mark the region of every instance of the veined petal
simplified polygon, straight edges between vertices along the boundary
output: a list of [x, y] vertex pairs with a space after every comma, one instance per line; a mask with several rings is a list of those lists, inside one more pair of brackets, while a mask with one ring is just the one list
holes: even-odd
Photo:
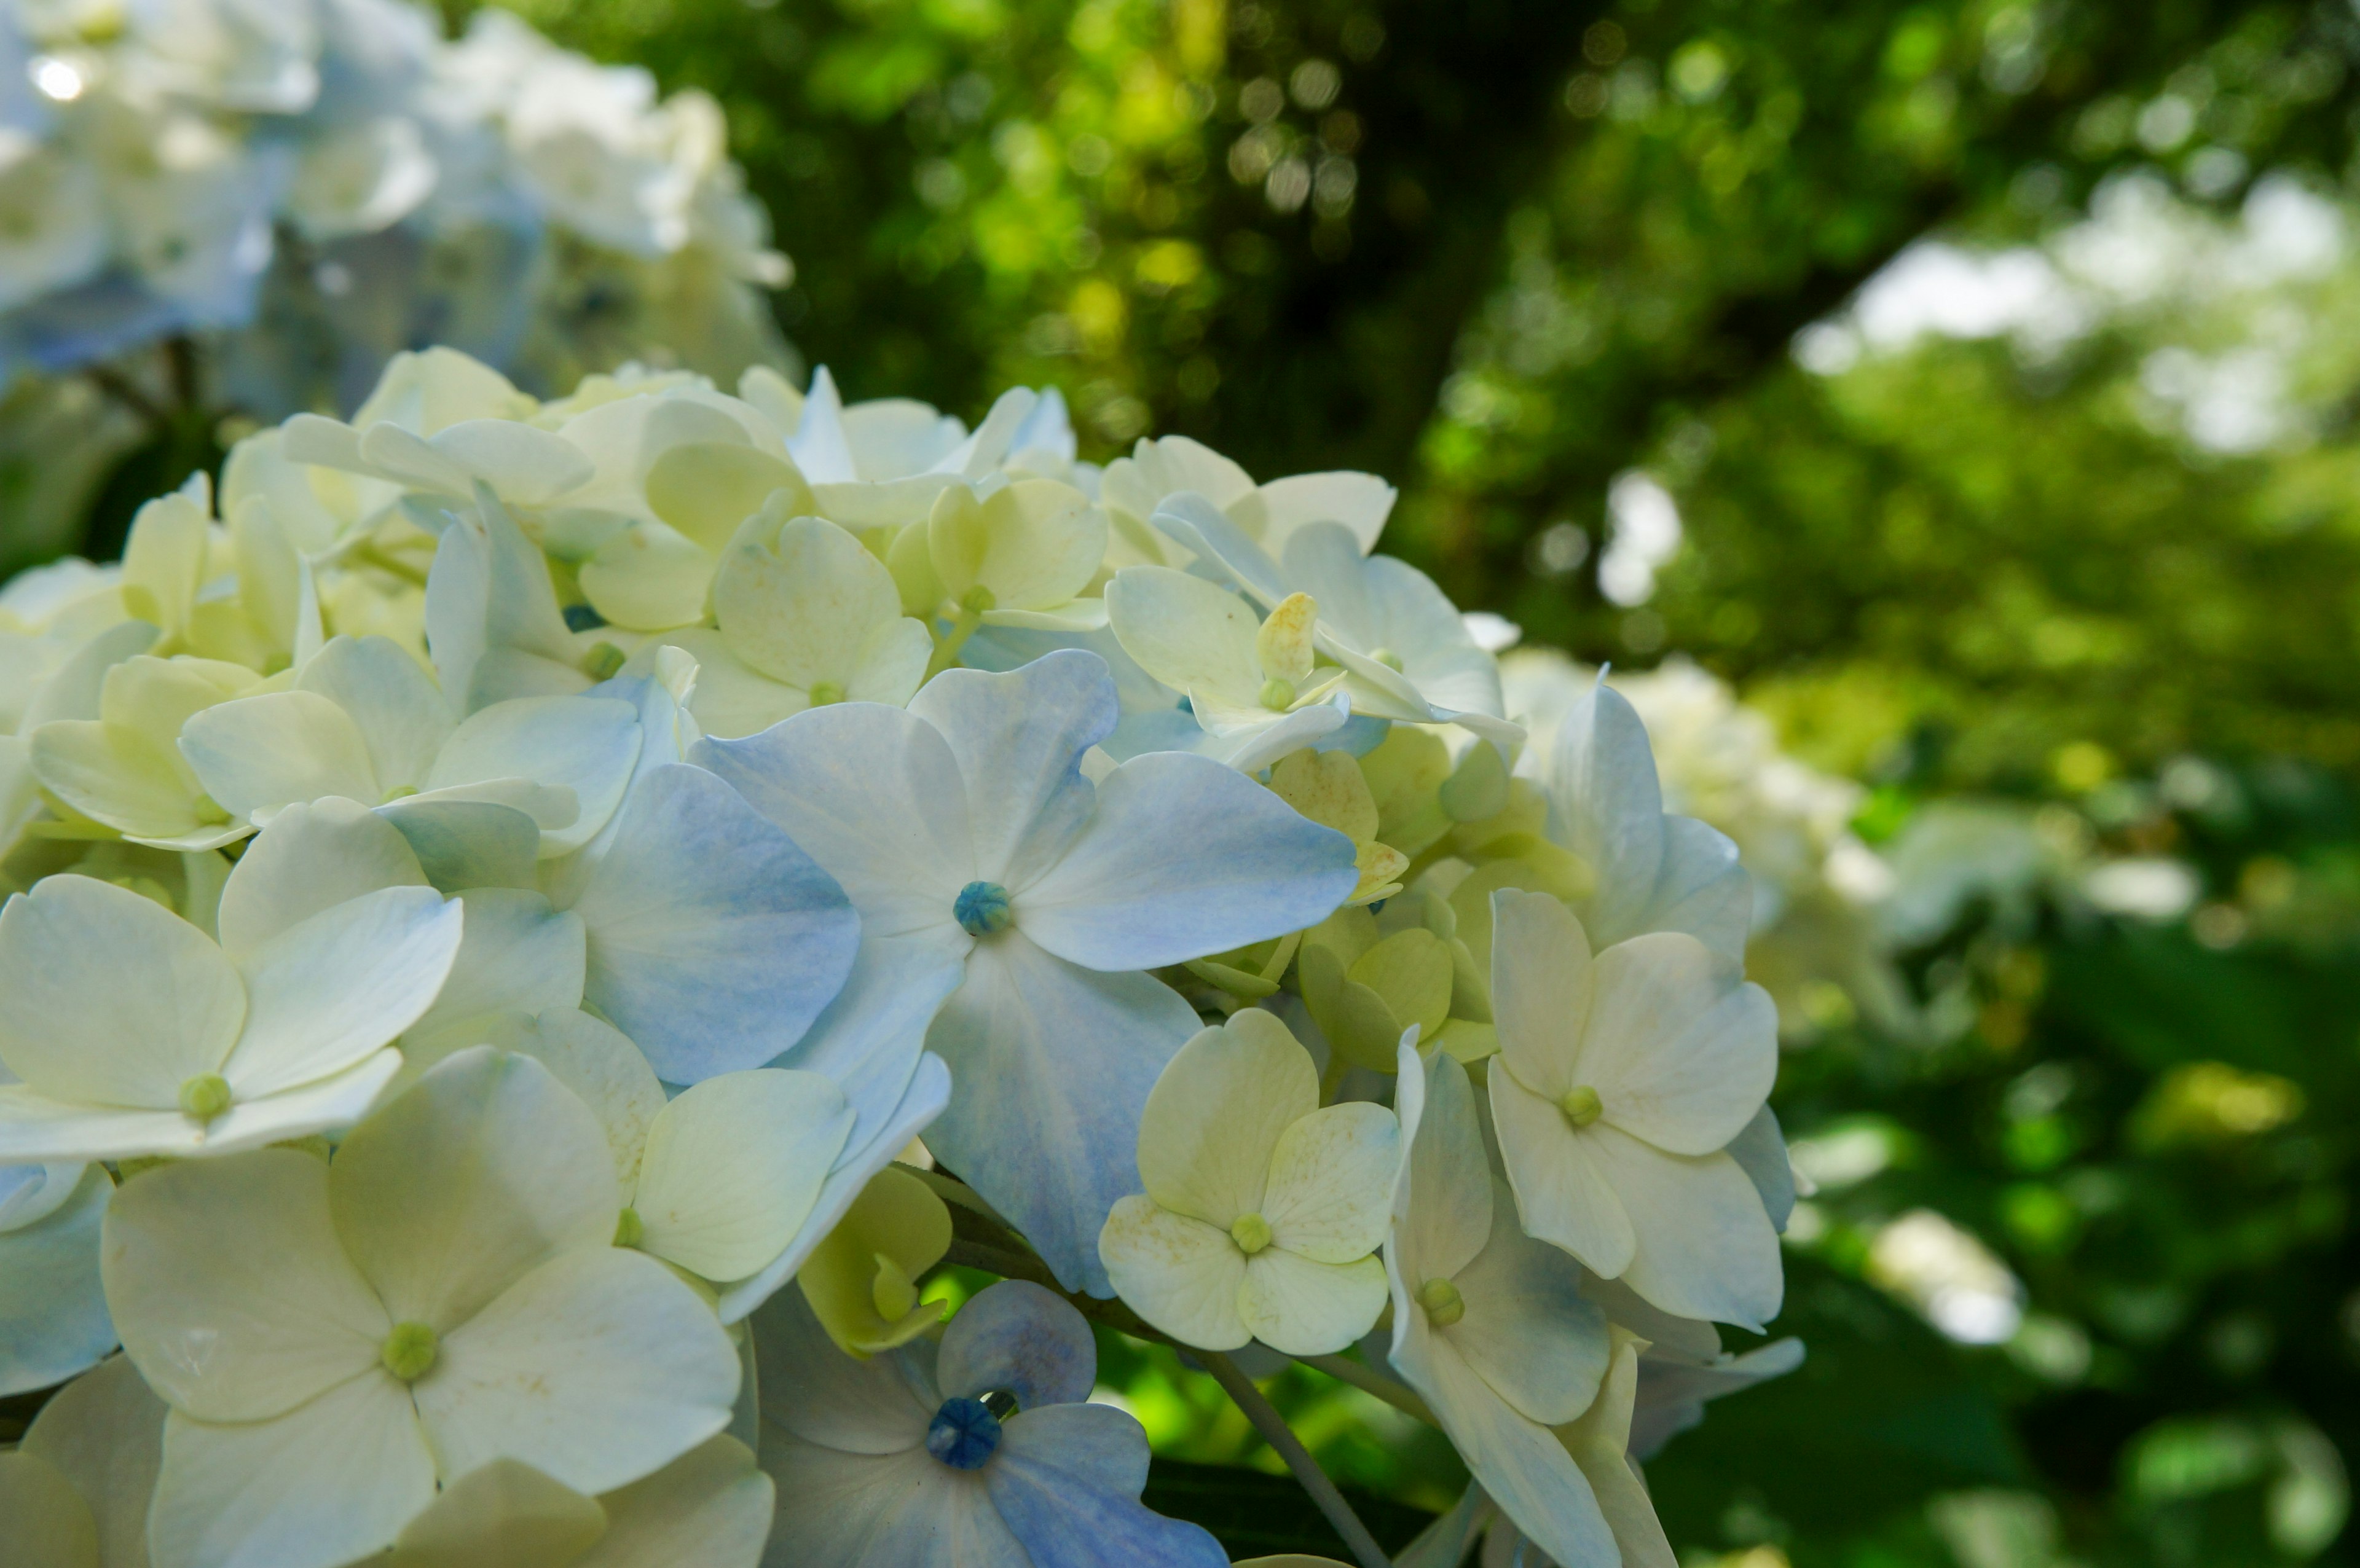
[[559, 612], [545, 557], [489, 491], [478, 491], [476, 506], [460, 511], [440, 537], [425, 594], [424, 629], [446, 701], [461, 715], [509, 697], [581, 691], [591, 682], [576, 665], [574, 641]]
[[1036, 947], [1018, 931], [978, 944], [968, 959], [966, 984], [946, 1003], [929, 1033], [928, 1046], [944, 1057], [960, 1090], [928, 1140], [945, 1160], [1026, 1235], [1063, 1284], [1103, 1295], [1112, 1292], [1093, 1245], [1112, 1203], [1131, 1189], [1136, 1132], [1148, 1094], [1170, 1056], [1195, 1032], [1196, 1016], [1177, 994], [1142, 973], [1100, 974], [1076, 967]]
[[1502, 1193], [1493, 1204], [1493, 1225], [1482, 1251], [1452, 1279], [1464, 1302], [1464, 1316], [1437, 1333], [1506, 1401], [1535, 1421], [1552, 1426], [1572, 1419], [1593, 1402], [1609, 1359], [1603, 1311], [1581, 1294], [1582, 1270], [1568, 1255], [1523, 1233], [1512, 1204]]
[[443, 1337], [434, 1373], [411, 1387], [442, 1473], [456, 1475], [498, 1456], [520, 1459], [579, 1491], [596, 1494], [639, 1480], [722, 1431], [728, 1422], [739, 1379], [739, 1360], [719, 1324], [698, 1294], [652, 1259], [620, 1248], [595, 1246], [562, 1253], [536, 1268]]
[[1097, 1347], [1088, 1324], [1072, 1306], [1042, 1286], [1022, 1280], [1004, 1280], [979, 1292], [958, 1312], [943, 1336], [935, 1367], [935, 1383], [945, 1398], [978, 1398], [989, 1390], [1007, 1390], [1023, 1410], [1086, 1400], [1096, 1377]]
[[1524, 1225], [1532, 1235], [1563, 1248], [1602, 1276], [1616, 1278], [1628, 1267], [1636, 1243], [1633, 1224], [1600, 1157], [1597, 1126], [1576, 1130], [1557, 1104], [1528, 1090], [1512, 1072], [1495, 1072], [1491, 1076], [1490, 1095], [1502, 1157]]
[[236, 1045], [219, 1070], [239, 1100], [257, 1099], [317, 1082], [353, 1065], [399, 1035], [433, 1005], [462, 943], [463, 909], [429, 887], [389, 887], [333, 907], [277, 935], [245, 955], [240, 966], [247, 995], [246, 1018]]
[[37, 1220], [0, 1232], [0, 1397], [51, 1387], [99, 1363], [118, 1343], [104, 1300], [100, 1268], [100, 1227], [115, 1186], [104, 1170], [94, 1164], [61, 1171], [69, 1178], [61, 1204]]
[[824, 1180], [849, 1133], [853, 1116], [837, 1086], [816, 1073], [771, 1070], [728, 1073], [694, 1085], [665, 1106], [650, 1127], [633, 1207], [645, 1226], [641, 1248], [713, 1281], [748, 1278], [785, 1249], [813, 1208]]
[[588, 930], [587, 999], [633, 1038], [668, 1082], [685, 1083], [767, 1062], [792, 1047], [843, 986], [858, 946], [860, 922], [844, 891], [784, 833], [724, 783], [701, 768], [673, 763], [650, 771], [635, 787], [610, 841], [572, 907]]
[[1318, 1261], [1274, 1246], [1246, 1260], [1239, 1303], [1243, 1321], [1257, 1340], [1288, 1355], [1324, 1355], [1341, 1351], [1369, 1333], [1383, 1310], [1387, 1296], [1386, 1274], [1376, 1257], [1365, 1255], [1345, 1264]]
[[155, 1568], [247, 1568], [265, 1563], [292, 1568], [329, 1568], [383, 1550], [434, 1495], [435, 1465], [405, 1388], [373, 1366], [274, 1420], [212, 1425], [176, 1410], [166, 1421], [162, 1463], [148, 1527]]
[[1398, 1125], [1391, 1110], [1363, 1102], [1351, 1102], [1317, 1109], [1284, 1128], [1271, 1161], [1269, 1185], [1261, 1211], [1271, 1227], [1273, 1247], [1324, 1264], [1343, 1266], [1375, 1251], [1389, 1228], [1391, 1200], [1399, 1160]]
[[722, 554], [741, 525], [778, 494], [786, 517], [807, 517], [816, 509], [809, 487], [791, 460], [733, 441], [688, 441], [669, 447], [648, 468], [643, 489], [653, 515], [713, 554]]
[[1107, 517], [1080, 490], [1049, 479], [1017, 479], [980, 499], [966, 485], [952, 485], [935, 499], [927, 526], [929, 551], [938, 575], [955, 598], [976, 585], [989, 590], [1000, 609], [1042, 609], [1074, 599], [1089, 583], [1107, 554]]
[[1059, 649], [1006, 675], [963, 669], [945, 670], [928, 682], [912, 700], [908, 713], [934, 727], [947, 744], [962, 779], [973, 851], [974, 877], [998, 882], [1014, 892], [1028, 887], [1065, 851], [1090, 816], [1095, 791], [1079, 772], [1080, 757], [1111, 731], [1119, 716], [1119, 702], [1110, 673], [1102, 659], [1079, 649]]
[[1637, 1240], [1632, 1262], [1621, 1277], [1647, 1301], [1676, 1315], [1734, 1323], [1756, 1332], [1777, 1312], [1783, 1295], [1783, 1276], [1776, 1238], [1760, 1197], [1743, 1170], [1725, 1151], [1694, 1158], [1667, 1154], [1601, 1123], [1596, 1146], [1599, 1166], [1630, 1215]]
[[215, 922], [223, 949], [235, 960], [246, 956], [269, 940], [347, 900], [390, 887], [427, 885], [419, 859], [395, 824], [351, 800], [331, 798], [290, 807], [274, 817], [268, 829], [252, 840], [224, 884]]
[[698, 622], [705, 613], [716, 565], [714, 555], [700, 543], [661, 523], [641, 522], [608, 540], [577, 573], [585, 596], [606, 622], [634, 631], [661, 631]]
[[609, 698], [524, 697], [491, 705], [469, 717], [451, 736], [428, 776], [425, 789], [439, 790], [496, 779], [523, 779], [574, 790], [579, 816], [561, 831], [544, 831], [540, 855], [548, 859], [588, 844], [613, 814], [632, 775], [642, 740], [637, 711], [629, 704]]
[[1029, 886], [1011, 882], [1019, 928], [1047, 950], [1091, 968], [1112, 970], [1161, 966], [1314, 925], [1349, 897], [1358, 880], [1351, 840], [1307, 820], [1252, 779], [1205, 758], [1176, 753], [1151, 753], [1121, 765], [1098, 787], [1097, 811], [1064, 854]]
[[235, 819], [247, 820], [295, 802], [335, 795], [375, 804], [386, 793], [372, 767], [364, 737], [349, 715], [330, 699], [310, 691], [285, 691], [232, 700], [193, 714], [180, 732], [180, 747], [208, 794]]
[[1576, 1085], [1575, 1069], [1597, 990], [1590, 946], [1579, 920], [1550, 895], [1502, 887], [1491, 895], [1493, 926], [1491, 967], [1491, 1000], [1503, 1061], [1522, 1084], [1546, 1099], [1557, 1100]]
[[740, 531], [723, 557], [713, 592], [723, 642], [742, 663], [774, 681], [807, 690], [825, 679], [847, 683], [858, 651], [873, 628], [901, 619], [901, 594], [887, 566], [842, 528], [814, 517], [798, 517], [770, 506]]
[[860, 645], [858, 660], [847, 685], [847, 700], [905, 706], [923, 683], [924, 673], [934, 645], [923, 622], [902, 616], [873, 626]]
[[541, 829], [534, 816], [521, 806], [486, 800], [410, 798], [378, 808], [377, 814], [396, 827], [410, 846], [429, 883], [448, 893], [489, 887], [533, 887]]
[[297, 688], [328, 698], [346, 714], [363, 738], [373, 774], [382, 791], [418, 788], [453, 727], [449, 706], [430, 675], [397, 643], [382, 636], [355, 638], [341, 636], [330, 640], [298, 675]]
[[1666, 931], [1637, 936], [1598, 955], [1596, 995], [1578, 1074], [1595, 1086], [1612, 1125], [1672, 1153], [1699, 1156], [1725, 1147], [1760, 1110], [1775, 1081], [1777, 1064], [1776, 1007], [1761, 986], [1739, 980], [1728, 962], [1686, 933]]
[[383, 1299], [393, 1321], [423, 1323], [446, 1335], [524, 1275], [560, 1252], [609, 1245], [620, 1205], [606, 1138], [590, 1110], [540, 1063], [523, 1056], [478, 1048], [458, 1052], [355, 1130], [340, 1147], [328, 1188], [337, 1231], [359, 1269]]
[[1162, 1207], [1146, 1194], [1131, 1194], [1115, 1203], [1097, 1241], [1099, 1259], [1117, 1294], [1149, 1323], [1185, 1344], [1204, 1349], [1224, 1351], [1245, 1345], [1253, 1334], [1240, 1312], [1240, 1296], [1248, 1260], [1225, 1229]]
[[1620, 1328], [1613, 1330], [1611, 1368], [1591, 1406], [1579, 1420], [1561, 1428], [1558, 1435], [1590, 1482], [1615, 1539], [1624, 1568], [1676, 1568], [1677, 1562], [1630, 1452], [1631, 1416], [1639, 1377], [1639, 1346], [1635, 1336]]
[[[111, 1106], [177, 1107], [180, 1085], [191, 1076], [216, 1072], [235, 1043], [247, 1009], [244, 987], [230, 963], [198, 929], [138, 893], [80, 875], [46, 877], [30, 893], [13, 897], [0, 915], [0, 1063], [45, 1096]], [[126, 972], [137, 974], [137, 985], [122, 984]]]
[[178, 1409], [204, 1420], [244, 1422], [276, 1418], [363, 1373], [376, 1373], [380, 1348], [393, 1321], [344, 1254], [329, 1216], [327, 1165], [311, 1154], [265, 1149], [222, 1160], [169, 1165], [146, 1172], [116, 1194], [104, 1223], [104, 1270], [107, 1291], [126, 1351], [149, 1384]]
[[982, 1473], [994, 1507], [1034, 1568], [1095, 1568], [1112, 1562], [1141, 1568], [1226, 1568], [1227, 1552], [1200, 1526], [1158, 1517], [1137, 1500], [1146, 1477], [1146, 1435], [1133, 1417], [1109, 1406], [1069, 1402], [1022, 1412], [1004, 1423], [1001, 1448]]
[[[1197, 1031], [1165, 1065], [1146, 1100], [1138, 1135], [1138, 1167], [1145, 1191], [1161, 1207], [1198, 1219], [1223, 1232], [1243, 1214], [1263, 1211], [1274, 1156], [1291, 1125], [1318, 1110], [1318, 1073], [1311, 1057], [1273, 1013], [1246, 1007], [1224, 1025]], [[1390, 1192], [1390, 1171], [1380, 1204]]]

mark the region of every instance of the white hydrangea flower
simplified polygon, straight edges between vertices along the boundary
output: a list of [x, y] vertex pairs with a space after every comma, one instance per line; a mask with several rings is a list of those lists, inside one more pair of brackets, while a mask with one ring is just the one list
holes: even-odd
[[1146, 1192], [1117, 1202], [1098, 1239], [1098, 1251], [1116, 1290], [1144, 1320], [1184, 1343], [1217, 1352], [1239, 1348], [1253, 1338], [1290, 1355], [1332, 1354], [1358, 1341], [1374, 1324], [1386, 1301], [1386, 1282], [1375, 1252], [1388, 1227], [1399, 1130], [1387, 1108], [1357, 1101], [1320, 1107], [1317, 1073], [1310, 1057], [1273, 1014], [1247, 1007], [1220, 1027], [1201, 1031], [1168, 1062], [1142, 1114], [1138, 1163]]
[[1185, 436], [1139, 440], [1131, 454], [1107, 465], [1100, 492], [1117, 528], [1116, 564], [1188, 564], [1189, 553], [1153, 521], [1166, 502], [1185, 492], [1203, 496], [1246, 537], [1272, 552], [1283, 551], [1294, 530], [1314, 521], [1332, 521], [1346, 527], [1363, 555], [1374, 549], [1398, 493], [1377, 475], [1344, 471], [1295, 475], [1258, 485], [1235, 462]]
[[651, 1259], [611, 1245], [620, 1208], [608, 1147], [589, 1110], [530, 1058], [480, 1049], [454, 1056], [346, 1138], [332, 1165], [297, 1150], [268, 1149], [145, 1172], [119, 1194], [105, 1221], [106, 1287], [131, 1360], [171, 1408], [149, 1526], [157, 1568], [250, 1561], [325, 1568], [388, 1546], [444, 1484], [497, 1459], [518, 1459], [578, 1493], [606, 1493], [650, 1475], [725, 1429], [738, 1386], [738, 1356], [699, 1295]]
[[1682, 1317], [1726, 1321], [1758, 1330], [1779, 1306], [1782, 1266], [1765, 1201], [1727, 1148], [1761, 1112], [1777, 1070], [1776, 1016], [1768, 996], [1693, 937], [1673, 931], [1644, 934], [1593, 953], [1581, 923], [1553, 896], [1503, 889], [1492, 894], [1491, 1000], [1501, 1048], [1490, 1076], [1490, 1100], [1503, 1160], [1526, 1231], [1568, 1251], [1601, 1276], [1622, 1279], [1655, 1307]]

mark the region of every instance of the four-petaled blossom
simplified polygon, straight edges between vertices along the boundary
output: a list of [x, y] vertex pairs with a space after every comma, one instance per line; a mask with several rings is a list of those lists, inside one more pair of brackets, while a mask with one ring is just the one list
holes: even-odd
[[331, 1165], [308, 1153], [278, 1148], [148, 1171], [119, 1192], [104, 1224], [104, 1279], [129, 1356], [171, 1408], [149, 1526], [156, 1568], [327, 1568], [388, 1546], [443, 1485], [497, 1459], [519, 1459], [582, 1494], [605, 1493], [646, 1476], [725, 1428], [739, 1385], [739, 1359], [705, 1301], [655, 1260], [612, 1245], [619, 1207], [609, 1148], [590, 1111], [533, 1060], [479, 1048], [453, 1057], [346, 1138]]
[[798, 1292], [784, 1292], [757, 1317], [765, 1465], [779, 1481], [778, 1559], [809, 1568], [1045, 1568], [1087, 1563], [1122, 1563], [1131, 1568], [1223, 1568], [1228, 1556], [1205, 1530], [1154, 1515], [1137, 1500], [1149, 1473], [1147, 1437], [1132, 1416], [1108, 1405], [1088, 1403], [1097, 1355], [1088, 1325], [1074, 1309], [1037, 1284], [1010, 1280], [987, 1289], [967, 1303], [941, 1335], [860, 1361], [836, 1349]]
[[1394, 1311], [1390, 1363], [1431, 1407], [1475, 1476], [1528, 1537], [1568, 1568], [1611, 1568], [1617, 1562], [1615, 1540], [1590, 1484], [1550, 1428], [1577, 1420], [1597, 1399], [1609, 1362], [1607, 1323], [1599, 1308], [1580, 1297], [1580, 1269], [1560, 1251], [1525, 1236], [1516, 1224], [1513, 1200], [1489, 1169], [1466, 1069], [1445, 1051], [1422, 1067], [1412, 1041], [1400, 1049], [1397, 1103], [1404, 1144], [1385, 1260]]
[[1756, 1330], [1779, 1306], [1781, 1277], [1776, 1238], [1760, 1193], [1727, 1147], [1760, 1113], [1776, 1072], [1776, 1014], [1768, 995], [1693, 937], [1673, 931], [1640, 935], [1593, 954], [1581, 922], [1551, 895], [1503, 889], [1492, 894], [1491, 996], [1501, 1051], [1490, 1077], [1490, 1099], [1503, 1161], [1526, 1231], [1568, 1251], [1600, 1275], [1625, 1279], [1647, 1301], [1677, 1316], [1733, 1322]]
[[[263, 897], [268, 860], [230, 874], [218, 942], [140, 893], [78, 875], [50, 877], [0, 911], [0, 1062], [23, 1082], [0, 1085], [0, 1160], [72, 1160], [221, 1153], [304, 1136], [357, 1120], [401, 1064], [388, 1043], [429, 1008], [450, 971], [462, 939], [463, 908], [427, 887], [384, 887], [323, 905], [300, 888]], [[333, 884], [342, 872], [312, 866], [305, 872]]]
[[1306, 594], [1290, 595], [1261, 620], [1244, 598], [1202, 578], [1164, 566], [1125, 568], [1108, 584], [1105, 596], [1111, 629], [1130, 657], [1157, 681], [1186, 693], [1187, 706], [1207, 737], [1201, 749], [1249, 773], [1337, 731], [1349, 717], [1349, 699], [1338, 690], [1348, 672], [1339, 665], [1316, 666], [1313, 635], [1317, 605]]
[[1333, 1354], [1358, 1340], [1373, 1325], [1386, 1301], [1384, 1270], [1373, 1255], [1388, 1228], [1399, 1132], [1392, 1111], [1361, 1101], [1320, 1107], [1317, 1073], [1310, 1057], [1274, 1015], [1250, 1007], [1193, 1039], [1168, 1064], [1147, 1102], [1141, 1123], [1138, 1168], [1147, 1191], [1117, 1203], [1098, 1240], [1099, 1254], [1119, 1293], [1145, 1321], [1187, 1345], [1224, 1352], [1255, 1339], [1290, 1355]]
[[862, 948], [844, 992], [785, 1064], [815, 1067], [846, 1084], [865, 1126], [904, 1090], [923, 1042], [946, 1060], [958, 1092], [927, 1139], [939, 1157], [1023, 1231], [1063, 1281], [1111, 1294], [1093, 1243], [1109, 1208], [1130, 1189], [1139, 1116], [1159, 1072], [1198, 1026], [1193, 1007], [1144, 971], [1295, 931], [1331, 911], [1358, 882], [1350, 840], [1305, 819], [1257, 783], [1201, 756], [1155, 752], [1088, 779], [1081, 764], [1119, 716], [1112, 680], [1097, 656], [1067, 649], [1003, 676], [952, 670], [927, 683], [907, 711], [861, 702], [814, 709], [745, 741], [703, 743], [696, 756], [804, 846], [849, 894], [862, 919]]

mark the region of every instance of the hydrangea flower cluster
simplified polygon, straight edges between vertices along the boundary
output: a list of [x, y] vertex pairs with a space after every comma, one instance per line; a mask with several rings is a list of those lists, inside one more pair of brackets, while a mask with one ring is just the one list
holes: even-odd
[[1213, 1537], [1143, 1508], [1145, 1433], [1092, 1392], [1092, 1321], [1179, 1349], [1223, 1383], [1370, 1564], [1386, 1560], [1251, 1381], [1293, 1356], [1441, 1428], [1476, 1479], [1415, 1560], [1458, 1562], [1476, 1536], [1574, 1568], [1672, 1563], [1634, 1464], [1719, 1395], [1793, 1366], [1795, 1344], [1724, 1354], [1715, 1323], [1758, 1331], [1777, 1312], [1792, 1179], [1771, 1111], [1776, 1009], [1741, 969], [1754, 888], [1724, 835], [1665, 810], [1645, 733], [1628, 702], [1591, 682], [1531, 767], [1493, 659], [1426, 577], [1372, 551], [1393, 493], [1366, 474], [1259, 483], [1200, 444], [1168, 437], [1102, 468], [1081, 463], [1058, 396], [1011, 390], [974, 429], [905, 399], [845, 405], [825, 369], [803, 391], [758, 368], [730, 396], [687, 374], [596, 379], [543, 403], [461, 354], [400, 355], [351, 422], [299, 415], [137, 516], [119, 567], [62, 561], [0, 588], [0, 1393], [64, 1386], [0, 1469], [0, 1506], [71, 1564], [327, 1568], [349, 1563], [1218, 1565]]
[[661, 344], [736, 368], [774, 334], [752, 285], [782, 283], [788, 271], [727, 154], [719, 107], [694, 92], [660, 102], [645, 71], [599, 66], [553, 46], [505, 11], [481, 10], [462, 39], [445, 41], [438, 17], [409, 0], [173, 0], [169, 4], [68, 4], [12, 0], [0, 6], [0, 387], [24, 371], [66, 372], [180, 335], [209, 336], [210, 402], [274, 419], [301, 408], [354, 406], [394, 351], [443, 342], [557, 385]]

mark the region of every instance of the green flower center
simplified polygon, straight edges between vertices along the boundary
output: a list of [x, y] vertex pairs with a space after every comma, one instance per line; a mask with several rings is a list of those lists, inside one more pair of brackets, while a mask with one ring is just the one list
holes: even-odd
[[834, 681], [823, 681], [813, 685], [809, 691], [810, 706], [818, 707], [839, 703], [845, 700], [846, 693], [843, 686]]
[[1576, 1128], [1584, 1128], [1596, 1122], [1602, 1114], [1602, 1102], [1595, 1089], [1587, 1085], [1576, 1085], [1568, 1091], [1557, 1103], [1569, 1123]]
[[407, 1383], [424, 1376], [436, 1363], [439, 1345], [438, 1337], [432, 1327], [418, 1322], [404, 1322], [394, 1326], [381, 1348], [381, 1363], [391, 1375]]
[[971, 935], [979, 938], [1006, 930], [1012, 922], [1013, 917], [1009, 892], [1002, 885], [977, 880], [966, 886], [955, 898], [954, 915], [960, 926]]
[[595, 681], [603, 681], [615, 676], [627, 661], [627, 657], [621, 648], [610, 642], [602, 640], [592, 647], [581, 659], [579, 668]]
[[1462, 1295], [1449, 1279], [1437, 1277], [1426, 1279], [1416, 1289], [1415, 1299], [1433, 1327], [1447, 1328], [1464, 1316], [1465, 1305]]
[[1273, 1243], [1273, 1231], [1267, 1221], [1258, 1213], [1249, 1213], [1240, 1216], [1229, 1229], [1234, 1242], [1244, 1254], [1251, 1257], [1267, 1248]]
[[644, 1236], [644, 1225], [635, 1208], [626, 1206], [619, 1212], [612, 1245], [628, 1248], [639, 1247]]
[[1389, 648], [1381, 647], [1373, 650], [1369, 657], [1376, 662], [1395, 672], [1401, 672], [1404, 667], [1400, 656]]
[[1285, 680], [1273, 677], [1264, 682], [1259, 692], [1259, 700], [1262, 706], [1273, 711], [1284, 711], [1295, 701], [1295, 693], [1294, 686]]
[[996, 608], [996, 594], [985, 585], [978, 584], [969, 588], [958, 601], [960, 609], [967, 615], [979, 616]]
[[190, 1077], [180, 1086], [178, 1096], [180, 1107], [184, 1114], [202, 1122], [209, 1122], [224, 1113], [232, 1105], [232, 1091], [225, 1080], [217, 1073], [207, 1073]]

